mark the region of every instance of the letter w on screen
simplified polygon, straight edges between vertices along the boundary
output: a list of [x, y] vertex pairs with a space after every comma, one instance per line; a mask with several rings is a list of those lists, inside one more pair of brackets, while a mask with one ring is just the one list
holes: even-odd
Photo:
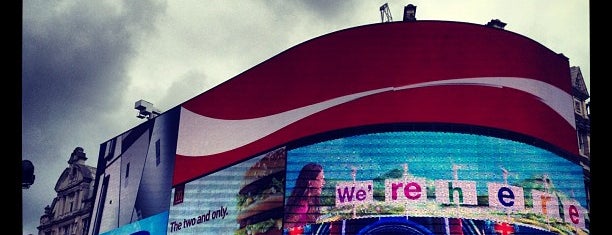
[[336, 201], [335, 199], [336, 206], [351, 205], [373, 202], [373, 180], [363, 181], [338, 182], [336, 185]]

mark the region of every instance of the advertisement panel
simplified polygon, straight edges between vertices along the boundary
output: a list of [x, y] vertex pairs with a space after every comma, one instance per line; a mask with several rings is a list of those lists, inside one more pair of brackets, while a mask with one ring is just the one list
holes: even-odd
[[283, 218], [283, 203], [285, 183], [285, 172], [286, 152], [283, 147], [229, 167], [217, 172], [187, 183], [173, 190], [173, 200], [170, 211], [167, 234], [230, 234], [243, 235], [266, 234], [281, 234]]
[[287, 50], [182, 104], [181, 108], [173, 186], [181, 184], [241, 161], [248, 157], [304, 137], [364, 126], [402, 123], [467, 125], [483, 129], [508, 131], [531, 137], [545, 148], [563, 152], [563, 156], [578, 156], [569, 63], [567, 58], [524, 36], [505, 30], [467, 23], [436, 21], [417, 21], [367, 25], [334, 32], [305, 42]]
[[159, 225], [167, 224], [168, 220], [168, 211], [156, 215], [150, 216], [141, 220], [125, 225], [113, 230], [100, 234], [101, 235], [167, 235], [165, 227]]
[[582, 168], [552, 152], [527, 144], [506, 139], [475, 134], [428, 131], [397, 131], [357, 135], [325, 141], [287, 150], [287, 161], [284, 230], [285, 234], [532, 234], [589, 234], [584, 222], [588, 217]]
[[[164, 214], [167, 218], [172, 187], [172, 179], [176, 149], [178, 118], [180, 109], [174, 108], [161, 115], [138, 126], [106, 142], [101, 144], [96, 176], [95, 191], [96, 197], [90, 226], [89, 234], [100, 234], [112, 231], [126, 225], [133, 225], [134, 223], [152, 216], [159, 217]], [[162, 228], [154, 231], [165, 231], [165, 223], [158, 223], [160, 218], [152, 219], [156, 222], [146, 226], [152, 226], [156, 224]], [[147, 222], [136, 223], [137, 228]]]

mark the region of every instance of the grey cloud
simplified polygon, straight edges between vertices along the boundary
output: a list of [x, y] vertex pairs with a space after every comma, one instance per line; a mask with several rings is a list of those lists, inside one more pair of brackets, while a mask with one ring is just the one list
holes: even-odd
[[308, 11], [314, 14], [329, 20], [334, 20], [334, 18], [345, 15], [345, 12], [355, 12], [351, 10], [356, 6], [357, 2], [353, 1], [347, 1], [325, 0], [312, 0], [310, 1], [299, 1], [299, 3], [303, 5], [306, 11]]
[[167, 91], [166, 95], [159, 101], [159, 105], [153, 103], [157, 107], [162, 108], [162, 112], [179, 105], [184, 102], [204, 92], [206, 87], [208, 87], [208, 83], [206, 79], [206, 75], [198, 71], [192, 70], [187, 72], [178, 79], [171, 84]]
[[[24, 227], [30, 229], [24, 232], [37, 233], [31, 229], [37, 227], [45, 205], [50, 205], [55, 194], [53, 188], [61, 172], [67, 165], [66, 160], [75, 145], [88, 145], [87, 140], [98, 140], [97, 136], [110, 124], [104, 122], [98, 117], [98, 113], [114, 109], [124, 93], [128, 84], [126, 73], [130, 59], [135, 56], [134, 49], [140, 39], [155, 31], [155, 19], [165, 12], [165, 3], [154, 1], [119, 1], [125, 5], [119, 6], [103, 1], [95, 1], [84, 3], [77, 1], [23, 1], [22, 50], [22, 159], [33, 159], [36, 170], [37, 179], [32, 187], [23, 193], [23, 202]], [[94, 143], [92, 148], [86, 148], [89, 159], [96, 159], [98, 150], [95, 146], [101, 143]], [[104, 140], [110, 136], [103, 136]]]

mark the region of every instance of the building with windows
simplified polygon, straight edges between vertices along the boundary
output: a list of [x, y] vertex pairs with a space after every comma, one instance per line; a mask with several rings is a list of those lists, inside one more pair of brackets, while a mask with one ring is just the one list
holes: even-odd
[[574, 100], [574, 107], [577, 129], [578, 144], [580, 153], [580, 155], [586, 157], [584, 158], [590, 159], [590, 99], [589, 101], [590, 96], [585, 84], [584, 79], [581, 72], [580, 67], [576, 66], [570, 67], [572, 83], [572, 92]]
[[575, 118], [576, 122], [577, 142], [578, 142], [579, 154], [583, 157], [582, 164], [585, 170], [585, 181], [588, 195], [586, 196], [590, 199], [590, 163], [589, 165], [591, 155], [590, 136], [590, 96], [579, 66], [572, 66], [570, 68], [572, 87], [572, 92]]
[[44, 208], [44, 213], [40, 218], [40, 225], [37, 227], [39, 231], [38, 235], [82, 235], [87, 234], [89, 227], [91, 215], [93, 199], [93, 186], [96, 168], [85, 164], [87, 158], [83, 148], [77, 146], [72, 153], [68, 161], [68, 166], [61, 174], [55, 186], [57, 196], [53, 199], [52, 203]]

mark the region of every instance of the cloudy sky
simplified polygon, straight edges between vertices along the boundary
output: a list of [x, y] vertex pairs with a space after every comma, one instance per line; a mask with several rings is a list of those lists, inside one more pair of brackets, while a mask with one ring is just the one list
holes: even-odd
[[96, 167], [99, 145], [145, 121], [137, 118], [134, 103], [141, 99], [147, 100], [163, 111], [173, 107], [304, 41], [342, 29], [381, 22], [379, 7], [385, 3], [389, 5], [394, 21], [401, 21], [403, 8], [407, 4], [417, 5], [416, 20], [441, 20], [484, 24], [495, 18], [507, 23], [506, 30], [524, 35], [569, 58], [570, 66], [580, 66], [587, 85], [590, 90], [589, 4], [583, 0], [542, 1], [534, 0], [469, 0], [465, 1], [447, 0], [380, 0], [328, 1], [322, 0], [300, 1], [264, 0], [251, 1], [199, 0], [163, 1], [154, 0], [124, 1], [23, 0], [22, 51], [22, 158], [32, 161], [35, 166], [36, 181], [30, 188], [22, 190], [23, 234], [36, 234], [40, 217], [56, 195], [54, 187], [75, 147], [83, 147], [88, 157], [87, 164]]

